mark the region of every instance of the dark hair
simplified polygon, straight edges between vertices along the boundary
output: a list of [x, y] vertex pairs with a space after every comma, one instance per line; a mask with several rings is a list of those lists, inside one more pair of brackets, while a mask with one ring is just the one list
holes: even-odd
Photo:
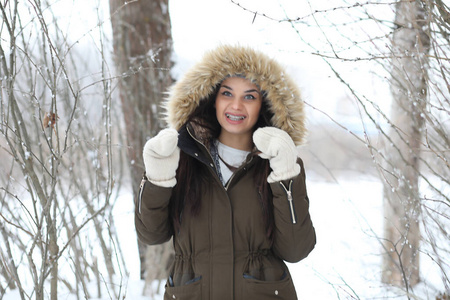
[[[208, 169], [198, 160], [181, 151], [180, 156], [180, 160], [176, 175], [177, 183], [174, 188], [171, 201], [171, 211], [173, 220], [174, 230], [179, 231], [182, 221], [182, 215], [189, 212], [195, 216], [200, 212], [201, 204], [202, 185], [206, 182], [207, 174]], [[273, 232], [274, 224], [272, 194], [267, 178], [270, 172], [270, 168], [268, 160], [264, 159], [258, 159], [255, 165], [255, 181], [264, 220], [267, 238], [273, 241]], [[198, 124], [205, 128], [209, 131], [212, 138], [218, 138], [221, 128], [216, 116], [215, 106], [214, 105], [219, 86], [217, 86], [209, 98], [202, 100], [200, 104], [190, 116], [187, 122]], [[254, 128], [270, 126], [273, 114], [270, 110], [263, 94], [263, 98], [260, 116]], [[257, 151], [251, 154], [257, 157]]]

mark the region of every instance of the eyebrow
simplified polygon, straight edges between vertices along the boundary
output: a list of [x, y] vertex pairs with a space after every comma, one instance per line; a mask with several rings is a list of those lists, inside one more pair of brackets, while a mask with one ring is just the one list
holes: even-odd
[[[250, 93], [255, 92], [259, 94], [260, 92], [256, 89], [251, 89], [244, 92], [245, 93]], [[234, 90], [232, 88], [226, 85], [222, 85], [220, 86], [230, 90]]]

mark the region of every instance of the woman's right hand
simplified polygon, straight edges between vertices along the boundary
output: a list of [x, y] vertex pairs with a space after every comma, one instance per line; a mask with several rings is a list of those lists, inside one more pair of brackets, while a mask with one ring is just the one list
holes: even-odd
[[147, 177], [149, 181], [156, 185], [163, 187], [172, 187], [176, 185], [176, 179], [175, 177], [178, 166], [180, 154], [180, 150], [177, 146], [178, 140], [178, 133], [175, 129], [167, 128], [160, 131], [157, 135], [146, 142], [143, 151], [143, 158]]

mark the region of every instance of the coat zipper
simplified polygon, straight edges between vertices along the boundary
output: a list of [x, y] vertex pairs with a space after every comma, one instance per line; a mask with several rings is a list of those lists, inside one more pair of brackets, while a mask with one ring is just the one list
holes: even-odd
[[291, 211], [291, 216], [293, 224], [296, 224], [297, 222], [295, 214], [294, 206], [293, 202], [292, 191], [292, 185], [293, 181], [291, 179], [289, 183], [289, 188], [285, 188], [287, 187], [281, 182], [280, 183], [286, 192], [287, 196], [287, 199], [289, 203], [290, 213]]
[[[200, 144], [206, 149], [212, 162], [214, 161], [210, 152], [202, 142], [200, 141], [190, 132], [189, 127], [186, 128], [191, 137]], [[219, 178], [220, 186], [222, 186], [224, 189], [226, 193], [227, 191], [227, 190], [236, 172], [238, 171], [234, 172], [228, 181], [227, 185], [224, 187], [222, 183], [221, 184], [220, 180]], [[235, 271], [234, 268], [235, 266], [233, 262], [233, 267], [232, 272], [233, 276], [232, 280], [233, 284], [233, 300], [235, 297], [234, 276]], [[234, 236], [234, 227], [232, 224], [232, 236]], [[235, 256], [234, 249], [234, 245], [233, 247], [233, 261]], [[231, 208], [231, 210], [232, 218], [233, 220], [233, 208]], [[231, 202], [230, 200], [230, 204], [231, 206]], [[215, 165], [214, 168], [215, 170]]]
[[[191, 137], [205, 149], [209, 156], [210, 160], [210, 166], [214, 168], [214, 171], [216, 168], [214, 162], [214, 160], [210, 152], [204, 144], [199, 140], [190, 132], [189, 127], [186, 127], [187, 131]], [[220, 186], [224, 186], [223, 185], [221, 181], [217, 175], [218, 182], [219, 181], [220, 182]]]
[[144, 189], [145, 182], [147, 181], [146, 176], [145, 178], [145, 174], [141, 181], [140, 186], [139, 194], [138, 199], [138, 211], [140, 215], [141, 213], [141, 207], [142, 197]]
[[237, 170], [234, 172], [233, 172], [227, 183], [224, 187], [225, 191], [228, 191], [228, 189], [232, 180], [237, 172]]
[[244, 169], [252, 162], [253, 158], [252, 156], [249, 161], [245, 162], [245, 164], [244, 164], [238, 169], [234, 172], [233, 173], [227, 183], [224, 187], [225, 190], [228, 191], [228, 189], [235, 175], [235, 174], [240, 173], [238, 172], [242, 169]]

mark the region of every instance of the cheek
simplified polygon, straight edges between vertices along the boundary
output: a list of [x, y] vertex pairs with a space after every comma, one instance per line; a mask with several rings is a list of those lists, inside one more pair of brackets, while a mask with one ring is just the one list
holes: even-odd
[[214, 104], [214, 106], [217, 112], [219, 110], [223, 107], [223, 102], [220, 97], [221, 96], [218, 96], [215, 101]]
[[219, 109], [218, 111], [217, 107], [215, 111], [216, 117], [216, 119], [220, 119]]
[[222, 107], [222, 106], [220, 101], [216, 101], [216, 103], [214, 104], [216, 115], [219, 115], [219, 112], [224, 109]]
[[253, 110], [253, 115], [257, 117], [259, 117], [259, 116], [261, 112], [262, 105], [260, 104], [258, 105], [256, 105]]
[[222, 105], [220, 103], [216, 103], [215, 107], [215, 111], [216, 119], [220, 122], [222, 122], [224, 109]]

